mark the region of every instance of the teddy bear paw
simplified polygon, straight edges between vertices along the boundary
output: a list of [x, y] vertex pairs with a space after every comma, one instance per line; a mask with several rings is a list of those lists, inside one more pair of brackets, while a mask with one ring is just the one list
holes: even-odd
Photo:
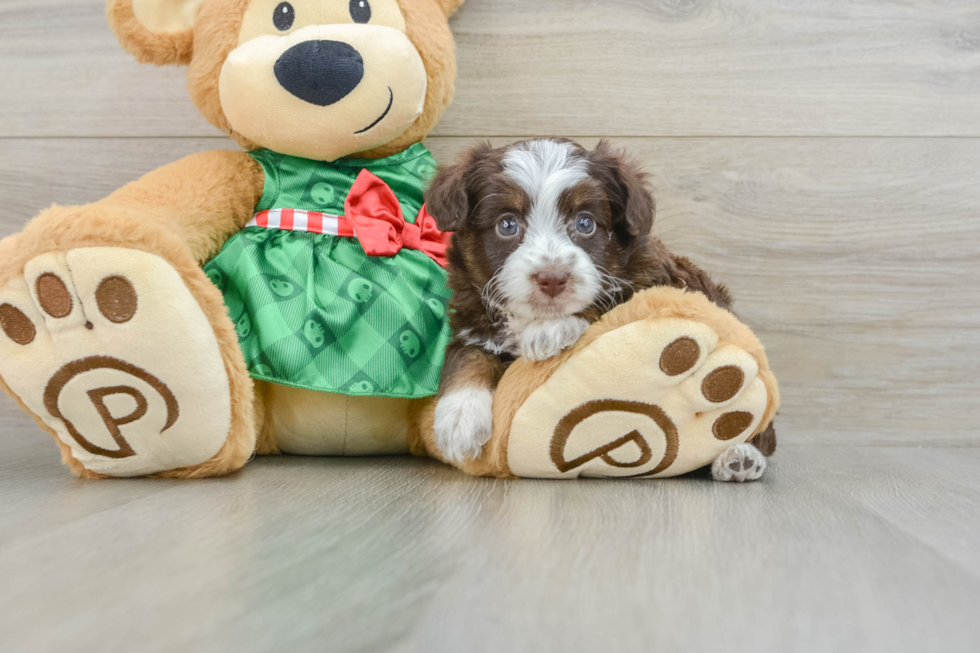
[[113, 476], [136, 476], [192, 466], [207, 461], [219, 451], [229, 434], [231, 415], [229, 381], [214, 332], [209, 321], [175, 269], [158, 256], [130, 249], [98, 247], [44, 253], [34, 258], [0, 292], [0, 375], [15, 395], [71, 450], [72, 456], [88, 470]]
[[[756, 359], [743, 347], [724, 339], [707, 323], [673, 317], [636, 321], [608, 332], [573, 354], [528, 399], [514, 415], [508, 445], [508, 466], [516, 476], [551, 478], [600, 477], [658, 477], [679, 475], [707, 465], [731, 448], [748, 440], [757, 432], [771, 402]], [[758, 472], [758, 459], [741, 457], [739, 471], [730, 468], [724, 473], [746, 478]], [[745, 467], [751, 460], [757, 471]]]

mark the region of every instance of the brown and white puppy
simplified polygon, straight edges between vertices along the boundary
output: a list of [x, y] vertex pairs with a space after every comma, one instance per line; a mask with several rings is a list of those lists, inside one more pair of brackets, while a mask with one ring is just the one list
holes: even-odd
[[[553, 357], [576, 342], [593, 321], [643, 288], [665, 285], [700, 291], [727, 310], [733, 301], [727, 290], [688, 260], [671, 254], [659, 240], [650, 236], [655, 214], [655, 202], [646, 184], [646, 176], [632, 160], [603, 141], [591, 152], [566, 139], [531, 140], [496, 149], [485, 143], [465, 153], [454, 165], [441, 169], [428, 190], [426, 204], [442, 230], [455, 232], [449, 254], [454, 337], [447, 351], [435, 416], [436, 443], [449, 461], [476, 458], [491, 435], [493, 393], [507, 366], [518, 357], [536, 361]], [[765, 457], [749, 444], [756, 460], [755, 471], [765, 467]], [[730, 473], [727, 468], [716, 473], [716, 477]]]

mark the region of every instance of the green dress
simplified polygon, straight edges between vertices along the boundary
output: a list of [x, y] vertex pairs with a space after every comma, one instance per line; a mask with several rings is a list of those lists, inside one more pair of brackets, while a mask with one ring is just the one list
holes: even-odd
[[[251, 226], [229, 239], [217, 256], [203, 268], [211, 280], [221, 289], [252, 378], [305, 389], [348, 395], [418, 398], [436, 394], [445, 349], [450, 339], [447, 310], [450, 293], [446, 286], [447, 272], [422, 251], [403, 249], [393, 257], [369, 257], [356, 238]], [[328, 164], [261, 150], [250, 153], [265, 171], [265, 188], [255, 213], [277, 209], [291, 209], [343, 216], [345, 199], [358, 174], [366, 168], [393, 189], [406, 221], [413, 224], [423, 204], [423, 193], [437, 166], [426, 147], [418, 144], [392, 157], [374, 160], [344, 159]]]

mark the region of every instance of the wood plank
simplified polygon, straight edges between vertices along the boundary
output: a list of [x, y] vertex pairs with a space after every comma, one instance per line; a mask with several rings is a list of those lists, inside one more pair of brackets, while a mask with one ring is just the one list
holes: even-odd
[[763, 482], [743, 486], [721, 485], [701, 478], [645, 482], [509, 482], [469, 478], [431, 461], [412, 459], [259, 459], [234, 478], [199, 482], [75, 481], [53, 461], [36, 466], [38, 450], [7, 450], [0, 441], [0, 458], [18, 466], [34, 464], [35, 485], [0, 475], [0, 496], [38, 529], [11, 529], [19, 515], [0, 511], [0, 575], [5, 581], [0, 603], [6, 618], [0, 637], [3, 650], [95, 650], [402, 651], [596, 650], [859, 651], [975, 651], [980, 645], [975, 609], [980, 595], [975, 552], [980, 544], [980, 485], [976, 472], [980, 451], [931, 450], [926, 458], [913, 447], [876, 452], [873, 448], [786, 446]]
[[[457, 99], [436, 131], [438, 135], [535, 134], [640, 136], [849, 135], [980, 135], [980, 6], [973, 0], [891, 2], [882, 0], [788, 2], [784, 0], [653, 1], [619, 0], [469, 0], [455, 19], [460, 65]], [[190, 105], [180, 69], [140, 67], [121, 51], [106, 24], [102, 0], [8, 0], [0, 8], [0, 136], [205, 136], [217, 134]]]
[[[980, 449], [975, 448], [954, 450], [920, 447], [914, 450], [900, 447], [869, 447], [850, 451], [853, 465], [864, 468], [867, 472], [860, 489], [848, 488], [846, 482], [836, 487], [841, 500], [858, 499], [863, 506], [970, 572], [975, 577], [980, 578], [980, 546], [976, 546], [980, 531], [973, 519], [980, 509], [980, 498], [976, 493], [980, 478]], [[824, 455], [831, 456], [837, 453], [829, 449]]]
[[[887, 443], [924, 442], [940, 445], [978, 444], [976, 426], [980, 419], [980, 289], [975, 282], [980, 245], [980, 150], [971, 139], [620, 139], [654, 173], [660, 210], [655, 229], [676, 252], [688, 255], [734, 288], [739, 314], [765, 341], [785, 395], [780, 427], [784, 441]], [[0, 236], [14, 232], [31, 215], [47, 204], [92, 201], [155, 167], [195, 151], [228, 143], [211, 139], [27, 140], [7, 140], [0, 156], [0, 195], [9, 199], [0, 222]], [[442, 162], [472, 143], [470, 139], [432, 138], [429, 145]]]

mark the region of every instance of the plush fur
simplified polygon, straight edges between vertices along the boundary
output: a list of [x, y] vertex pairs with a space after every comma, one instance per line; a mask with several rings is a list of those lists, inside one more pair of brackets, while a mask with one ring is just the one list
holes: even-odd
[[[677, 318], [708, 324], [719, 336], [721, 341], [741, 347], [759, 363], [759, 374], [769, 396], [769, 402], [760, 424], [770, 425], [779, 407], [780, 399], [779, 389], [768, 363], [763, 346], [753, 333], [733, 315], [702, 295], [675, 288], [664, 287], [650, 289], [639, 293], [630, 300], [607, 313], [587, 331], [577, 343], [556, 357], [537, 363], [518, 360], [509, 366], [497, 387], [493, 409], [493, 434], [478, 458], [454, 463], [457, 467], [470, 474], [505, 478], [513, 476], [508, 465], [508, 447], [512, 422], [519, 409], [537, 389], [544, 385], [564, 363], [606, 334], [637, 321]], [[434, 430], [435, 405], [420, 407], [419, 423], [412, 433], [413, 451], [422, 451], [447, 462], [451, 462], [439, 449]], [[759, 438], [757, 433], [750, 441]]]
[[[228, 318], [222, 295], [199, 267], [227, 236], [221, 237], [222, 229], [237, 231], [247, 218], [243, 210], [248, 203], [257, 201], [255, 167], [248, 156], [226, 152], [212, 152], [187, 158], [123, 188], [102, 202], [82, 207], [53, 207], [31, 222], [21, 233], [0, 241], [0, 256], [7, 264], [0, 269], [0, 287], [21, 272], [28, 261], [40, 252], [111, 246], [137, 249], [159, 256], [169, 262], [180, 275], [210, 321], [223, 358], [231, 389], [233, 423], [225, 446], [212, 460], [190, 469], [179, 469], [158, 474], [165, 477], [195, 478], [225, 474], [243, 466], [254, 453], [256, 430], [252, 382], [245, 367], [234, 326]], [[169, 194], [203, 175], [214, 176], [215, 181], [238, 182], [219, 184], [216, 194]], [[100, 477], [76, 462], [65, 445], [56, 438], [64, 461], [74, 473], [85, 477]], [[132, 210], [141, 206], [161, 206], [160, 210], [146, 211], [134, 222]], [[206, 223], [212, 229], [195, 231], [199, 238], [187, 238], [187, 233], [200, 223]], [[20, 405], [49, 433], [55, 434], [15, 396]], [[9, 388], [4, 382], [3, 389], [11, 395]]]
[[[128, 248], [159, 256], [174, 269], [200, 307], [211, 329], [189, 337], [215, 340], [230, 384], [231, 422], [227, 439], [218, 453], [204, 463], [154, 474], [161, 477], [194, 478], [227, 474], [241, 468], [254, 454], [279, 453], [283, 430], [304, 431], [343, 415], [344, 437], [361, 438], [370, 425], [385, 429], [404, 415], [408, 449], [446, 460], [436, 444], [433, 429], [435, 403], [431, 398], [409, 402], [337, 401], [324, 395], [253, 383], [247, 372], [234, 326], [227, 314], [221, 293], [200, 269], [251, 217], [265, 183], [263, 170], [247, 154], [219, 151], [195, 155], [159, 169], [92, 205], [49, 208], [17, 234], [0, 242], [0, 291], [23, 276], [28, 262], [43, 254], [90, 247]], [[581, 313], [582, 322], [595, 322], [578, 343], [542, 363], [519, 361], [508, 366], [502, 359], [468, 352], [451, 356], [446, 368], [461, 378], [470, 373], [499, 382], [493, 405], [492, 436], [478, 459], [459, 465], [470, 473], [509, 476], [506, 454], [511, 423], [518, 408], [570, 356], [613, 328], [653, 316], [685, 316], [705, 323], [758, 359], [772, 399], [767, 424], [778, 406], [778, 393], [759, 344], [745, 326], [701, 295], [677, 289], [660, 289], [630, 298], [627, 293], [617, 298], [625, 303], [600, 318], [602, 311], [587, 306]], [[188, 65], [188, 91], [203, 115], [247, 149], [264, 146], [234, 132], [222, 104], [218, 83], [226, 59], [237, 47], [249, 0], [138, 0], [141, 5], [135, 13], [131, 0], [107, 0], [108, 19], [121, 44], [139, 60], [158, 65]], [[644, 183], [635, 166], [604, 146], [587, 155], [609, 197], [603, 218], [616, 235], [616, 260], [624, 262], [618, 276], [637, 274], [636, 287], [674, 284], [707, 293], [715, 301], [727, 306], [729, 295], [685, 259], [669, 255], [660, 243], [642, 239], [652, 220], [653, 204], [632, 189]], [[405, 131], [369, 151], [344, 153], [376, 158], [398, 152], [423, 139], [452, 99], [455, 71], [454, 43], [446, 19], [462, 4], [462, 0], [396, 0], [405, 18], [404, 31], [424, 62], [428, 84], [419, 118]], [[465, 180], [464, 191], [435, 188], [431, 210], [443, 224], [469, 216], [469, 169], [501, 167], [504, 159], [485, 152], [449, 173]], [[100, 477], [73, 458], [71, 450], [11, 389], [8, 380], [0, 378], [0, 386], [56, 440], [66, 466], [82, 477]], [[486, 264], [463, 253], [469, 248], [455, 247], [452, 262], [477, 280]], [[475, 296], [461, 284], [457, 289], [457, 309], [480, 327]], [[342, 441], [340, 450], [371, 453], [358, 443]], [[194, 25], [155, 32], [149, 25]], [[380, 443], [375, 452], [389, 452], [391, 443]]]
[[[210, 460], [195, 467], [165, 471], [157, 476], [192, 478], [225, 474], [240, 468], [256, 453], [278, 453], [277, 427], [308, 400], [254, 385], [247, 372], [233, 325], [228, 317], [221, 294], [200, 269], [251, 217], [264, 185], [264, 173], [249, 155], [217, 150], [192, 156], [153, 172], [93, 204], [75, 207], [51, 207], [19, 233], [0, 242], [0, 288], [23, 273], [26, 263], [43, 252], [110, 246], [135, 249], [160, 256], [178, 272], [209, 320], [213, 333], [198, 336], [216, 338], [231, 386], [232, 423], [225, 446]], [[243, 16], [250, 0], [187, 0], [183, 3], [163, 0], [137, 0], [164, 25], [192, 19], [194, 28], [155, 33], [140, 21], [130, 0], [107, 0], [107, 16], [123, 47], [140, 61], [160, 65], [188, 65], [188, 90], [203, 115], [247, 149], [263, 146], [233, 133], [222, 108], [217, 82], [226, 58], [238, 45]], [[402, 150], [424, 138], [452, 99], [455, 73], [454, 44], [446, 19], [462, 4], [461, 0], [397, 0], [405, 19], [406, 33], [423, 58], [428, 79], [424, 110], [412, 126], [392, 141], [361, 156], [380, 158]], [[376, 419], [385, 412], [372, 404], [347, 407], [351, 418]], [[69, 448], [58, 441], [64, 461], [79, 476], [99, 477], [72, 458]], [[400, 402], [401, 415], [410, 407], [416, 414], [420, 408]], [[43, 429], [55, 435], [37, 415], [31, 414]], [[0, 378], [0, 386], [11, 395], [9, 385]], [[30, 412], [19, 397], [13, 396], [23, 410]], [[295, 0], [296, 5], [316, 0]]]
[[117, 35], [124, 49], [134, 55], [140, 63], [151, 63], [157, 65], [186, 65], [190, 63], [193, 53], [194, 37], [192, 29], [163, 33], [154, 33], [144, 27], [135, 16], [132, 0], [110, 0], [107, 4], [107, 16], [110, 26]]
[[[134, 17], [131, 0], [108, 0], [107, 13], [110, 24], [124, 48], [142, 62], [158, 65], [188, 65], [187, 83], [191, 98], [206, 119], [249, 151], [262, 145], [234, 132], [225, 116], [218, 93], [218, 82], [222, 67], [229, 54], [237, 47], [242, 18], [250, 0], [207, 0], [202, 4], [193, 30], [154, 35]], [[428, 134], [452, 100], [456, 74], [455, 45], [446, 20], [463, 4], [463, 0], [397, 0], [405, 18], [407, 35], [421, 55], [428, 77], [428, 83], [423, 113], [409, 129], [387, 144], [358, 154], [366, 158], [380, 158], [399, 152], [420, 141]]]

